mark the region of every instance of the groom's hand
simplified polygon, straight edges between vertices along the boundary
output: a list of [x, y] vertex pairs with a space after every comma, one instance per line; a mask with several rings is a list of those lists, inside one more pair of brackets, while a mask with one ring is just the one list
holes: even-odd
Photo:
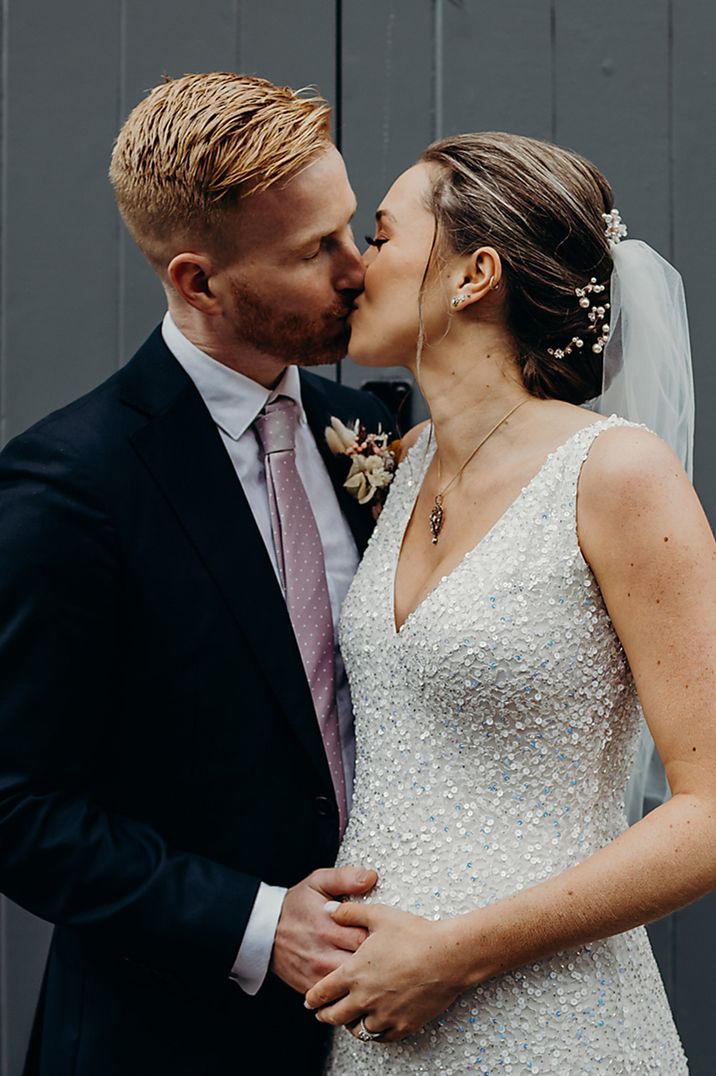
[[325, 906], [326, 902], [345, 896], [358, 896], [366, 893], [374, 887], [378, 879], [376, 871], [350, 867], [318, 869], [287, 892], [276, 932], [270, 969], [281, 979], [298, 992], [304, 993], [319, 980], [340, 966], [348, 955], [356, 951], [368, 935], [363, 928], [341, 926], [335, 923]]

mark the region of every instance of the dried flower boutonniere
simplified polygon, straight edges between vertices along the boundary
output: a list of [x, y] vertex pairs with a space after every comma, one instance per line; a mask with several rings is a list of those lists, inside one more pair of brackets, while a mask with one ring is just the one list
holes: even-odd
[[387, 496], [388, 489], [393, 479], [400, 446], [400, 440], [389, 441], [389, 435], [380, 430], [375, 434], [366, 432], [365, 428], [357, 419], [352, 429], [335, 417], [331, 417], [331, 426], [325, 429], [326, 442], [334, 455], [345, 455], [351, 462], [350, 470], [343, 485], [361, 505], [372, 502], [373, 517], [377, 519]]

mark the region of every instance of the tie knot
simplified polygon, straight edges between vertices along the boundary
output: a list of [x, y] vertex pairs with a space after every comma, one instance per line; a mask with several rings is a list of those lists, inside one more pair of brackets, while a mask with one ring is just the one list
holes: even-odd
[[280, 398], [266, 405], [256, 418], [254, 425], [265, 455], [280, 452], [295, 452], [295, 439], [298, 415], [296, 402], [292, 399], [285, 397]]

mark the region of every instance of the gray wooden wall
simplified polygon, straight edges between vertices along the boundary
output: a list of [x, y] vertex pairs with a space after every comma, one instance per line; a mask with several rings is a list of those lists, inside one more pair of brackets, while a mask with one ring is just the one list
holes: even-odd
[[[2, 6], [0, 184], [0, 431], [3, 440], [100, 381], [126, 359], [162, 315], [161, 289], [121, 229], [105, 177], [113, 136], [132, 105], [164, 74], [220, 69], [251, 71], [294, 86], [316, 84], [336, 106], [336, 130], [360, 203], [356, 234], [370, 231], [374, 207], [395, 176], [436, 136], [462, 130], [505, 129], [557, 141], [592, 157], [610, 177], [631, 236], [644, 238], [677, 264], [685, 279], [692, 320], [697, 400], [696, 483], [712, 520], [716, 518], [716, 473], [713, 466], [716, 396], [712, 308], [716, 155], [711, 123], [716, 110], [716, 74], [712, 55], [716, 8], [707, 0], [377, 0], [146, 0], [5, 0]], [[716, 899], [707, 899], [653, 927], [652, 936], [695, 1076], [715, 1073], [716, 1022], [711, 986], [716, 958]], [[47, 928], [5, 900], [0, 902], [0, 1076], [18, 1076], [45, 952]], [[346, 362], [340, 376], [359, 384], [364, 374]]]

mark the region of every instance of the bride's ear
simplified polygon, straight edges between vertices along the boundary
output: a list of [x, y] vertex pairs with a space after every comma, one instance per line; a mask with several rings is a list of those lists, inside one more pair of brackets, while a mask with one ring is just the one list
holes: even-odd
[[493, 247], [482, 247], [464, 259], [461, 275], [457, 278], [450, 302], [452, 310], [457, 311], [483, 299], [492, 292], [499, 290], [502, 279], [502, 265], [500, 257]]

